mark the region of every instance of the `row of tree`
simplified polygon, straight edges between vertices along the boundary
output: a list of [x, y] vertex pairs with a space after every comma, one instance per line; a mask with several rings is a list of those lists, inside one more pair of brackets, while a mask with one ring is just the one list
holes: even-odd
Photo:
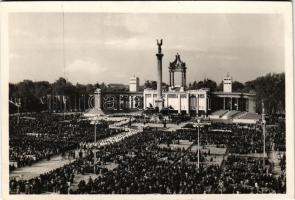
[[[264, 76], [259, 77], [253, 80], [242, 83], [237, 81], [233, 81], [232, 86], [232, 91], [237, 92], [245, 92], [243, 93], [251, 92], [255, 92], [257, 96], [257, 112], [261, 112], [262, 101], [264, 102], [266, 113], [269, 114], [285, 113], [285, 73], [269, 73]], [[217, 83], [214, 81], [209, 79], [205, 79], [199, 82], [195, 81], [189, 84], [188, 88], [191, 89], [210, 88], [210, 91], [223, 91], [223, 81], [217, 87]]]
[[[63, 78], [60, 78], [52, 83], [45, 81], [40, 81], [34, 82], [30, 80], [25, 80], [16, 84], [10, 83], [9, 86], [9, 98], [13, 101], [21, 101], [22, 105], [22, 111], [28, 112], [44, 110], [46, 106], [43, 101], [45, 97], [48, 101], [48, 95], [55, 96], [59, 95], [67, 97], [72, 105], [76, 105], [78, 102], [84, 104], [93, 93], [96, 88], [100, 88], [103, 91], [120, 91], [120, 89], [111, 87], [111, 86], [104, 83], [88, 84], [84, 85], [78, 83], [75, 85]], [[279, 113], [285, 113], [285, 74], [283, 73], [275, 74], [277, 73], [270, 73], [263, 76], [259, 77], [254, 80], [243, 83], [236, 81], [233, 82], [232, 87], [233, 91], [238, 92], [246, 92], [255, 91], [257, 94], [257, 104], [258, 112], [261, 112], [261, 102], [264, 101], [265, 109], [268, 114]], [[222, 81], [219, 85], [214, 81], [209, 79], [205, 79], [201, 81], [194, 81], [188, 84], [188, 89], [210, 88], [210, 91], [223, 91], [223, 85]], [[157, 85], [156, 81], [147, 80], [141, 88], [149, 88], [156, 89]], [[168, 90], [168, 84], [162, 82], [163, 89]], [[127, 91], [123, 87], [122, 91]]]
[[[211, 92], [212, 91], [222, 91], [223, 89], [223, 82], [221, 82], [218, 86], [216, 82], [210, 79], [207, 78], [203, 80], [198, 82], [196, 81], [189, 83], [188, 88], [188, 89], [193, 90], [195, 90], [203, 88], [209, 88]], [[233, 91], [240, 92], [244, 92], [248, 90], [250, 88], [246, 86], [248, 82], [245, 84], [242, 83], [237, 81], [235, 81], [232, 83]], [[157, 88], [157, 83], [158, 82], [154, 81], [147, 80], [144, 84], [144, 88], [148, 88], [155, 89]], [[169, 85], [164, 82], [163, 81], [162, 86], [163, 90], [168, 90]]]

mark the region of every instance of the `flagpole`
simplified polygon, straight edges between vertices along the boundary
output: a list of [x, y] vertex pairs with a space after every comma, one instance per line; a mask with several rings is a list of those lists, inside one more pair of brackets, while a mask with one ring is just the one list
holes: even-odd
[[18, 113], [17, 124], [19, 124], [20, 118], [20, 113], [19, 106], [20, 106], [19, 103], [17, 107]]
[[264, 103], [262, 100], [262, 122], [263, 138], [263, 165], [265, 169], [266, 150], [266, 131], [265, 124], [266, 126], [265, 114], [264, 107]]
[[85, 94], [83, 95], [84, 101], [83, 99], [84, 107], [84, 112], [85, 110]]
[[75, 102], [74, 106], [75, 104], [75, 109], [73, 110], [77, 111], [76, 98], [76, 93], [75, 96]]
[[81, 101], [80, 97], [80, 95], [78, 99], [79, 105], [79, 113], [81, 110], [81, 105], [79, 104], [81, 103], [80, 99]]
[[65, 100], [64, 113], [64, 120], [65, 118], [65, 114], [67, 107], [66, 103], [67, 105], [67, 100], [65, 95], [64, 98], [65, 96]]

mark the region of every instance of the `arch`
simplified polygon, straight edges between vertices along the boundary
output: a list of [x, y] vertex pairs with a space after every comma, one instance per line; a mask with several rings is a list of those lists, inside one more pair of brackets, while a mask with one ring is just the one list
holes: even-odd
[[186, 88], [186, 66], [185, 62], [181, 61], [180, 57], [181, 56], [177, 53], [173, 62], [170, 62], [169, 68], [170, 86], [170, 87], [174, 87], [175, 86], [174, 77], [174, 73], [177, 72], [181, 72], [181, 87]]

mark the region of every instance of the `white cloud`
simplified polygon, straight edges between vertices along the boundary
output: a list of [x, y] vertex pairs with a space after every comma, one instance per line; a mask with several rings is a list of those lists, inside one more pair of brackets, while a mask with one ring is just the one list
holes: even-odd
[[96, 63], [93, 62], [89, 60], [85, 60], [77, 59], [79, 60], [75, 60], [66, 67], [66, 71], [70, 73], [72, 72], [76, 72], [75, 73], [83, 71], [83, 72], [96, 73], [106, 72], [108, 68], [104, 66], [101, 66]]
[[151, 39], [147, 37], [143, 37], [139, 38], [140, 37], [132, 37], [134, 38], [124, 39], [108, 39], [104, 41], [104, 45], [110, 48], [121, 49], [128, 49], [126, 50], [135, 49], [139, 50], [142, 49], [151, 49], [155, 48], [155, 43], [151, 43]]

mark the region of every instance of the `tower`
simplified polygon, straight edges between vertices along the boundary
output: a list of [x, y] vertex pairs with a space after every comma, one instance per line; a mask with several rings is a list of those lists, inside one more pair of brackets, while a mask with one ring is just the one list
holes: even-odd
[[155, 101], [156, 107], [158, 107], [160, 111], [163, 107], [162, 90], [162, 60], [163, 56], [161, 47], [163, 42], [162, 38], [159, 43], [158, 39], [157, 41], [158, 49], [158, 53], [156, 54], [157, 58], [157, 99]]
[[134, 76], [130, 78], [129, 83], [129, 91], [132, 92], [138, 92], [139, 88], [139, 78]]
[[232, 91], [232, 79], [229, 75], [228, 73], [227, 75], [223, 80], [223, 92], [231, 93]]

